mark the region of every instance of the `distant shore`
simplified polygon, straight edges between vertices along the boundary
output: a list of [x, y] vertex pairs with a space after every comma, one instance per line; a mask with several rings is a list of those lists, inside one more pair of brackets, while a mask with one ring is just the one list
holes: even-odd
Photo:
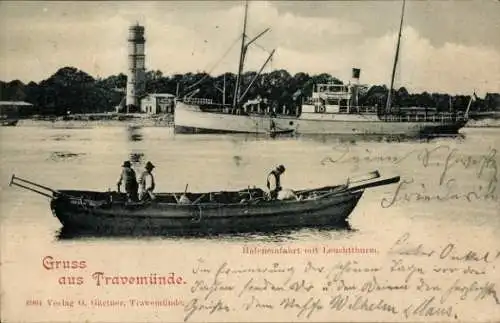
[[56, 128], [81, 128], [105, 126], [125, 126], [160, 127], [158, 126], [168, 127], [173, 126], [173, 115], [169, 114], [150, 115], [146, 114], [130, 114], [108, 113], [96, 113], [92, 114], [78, 114], [56, 117], [36, 116], [25, 119], [20, 119], [17, 126], [42, 126]]

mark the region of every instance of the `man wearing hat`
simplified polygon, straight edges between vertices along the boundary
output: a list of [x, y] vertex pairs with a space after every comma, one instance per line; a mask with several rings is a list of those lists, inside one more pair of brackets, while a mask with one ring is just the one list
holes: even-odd
[[267, 187], [269, 190], [269, 192], [271, 200], [276, 200], [278, 196], [278, 194], [282, 189], [280, 180], [280, 176], [285, 172], [285, 167], [282, 165], [280, 165], [270, 172], [267, 178]]
[[117, 183], [117, 189], [119, 193], [122, 182], [125, 187], [125, 191], [130, 202], [131, 201], [138, 201], [137, 193], [138, 189], [138, 185], [135, 172], [131, 167], [130, 161], [125, 161], [122, 166], [122, 171], [119, 179]]
[[140, 193], [140, 199], [141, 201], [145, 201], [154, 199], [153, 191], [155, 187], [155, 183], [154, 178], [152, 172], [155, 167], [150, 161], [148, 161], [145, 166], [145, 170], [141, 175], [139, 183], [141, 188]]

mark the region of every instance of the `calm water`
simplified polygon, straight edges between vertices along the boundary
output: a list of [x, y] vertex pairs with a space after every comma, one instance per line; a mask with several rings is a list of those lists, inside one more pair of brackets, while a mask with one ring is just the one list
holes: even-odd
[[[287, 170], [283, 178], [285, 187], [299, 189], [342, 183], [349, 176], [378, 169], [383, 176], [399, 175], [412, 183], [402, 188], [403, 192], [417, 192], [427, 195], [465, 194], [472, 191], [485, 194], [487, 185], [495, 185], [500, 129], [464, 129], [462, 136], [424, 141], [407, 141], [367, 140], [325, 137], [313, 138], [291, 138], [269, 139], [252, 136], [186, 135], [174, 135], [170, 128], [150, 127], [141, 128], [113, 127], [86, 129], [55, 129], [47, 127], [4, 127], [0, 129], [1, 143], [1, 191], [3, 228], [8, 236], [15, 233], [16, 238], [27, 238], [35, 232], [36, 238], [48, 241], [58, 241], [59, 222], [51, 214], [46, 198], [8, 185], [12, 174], [55, 188], [66, 188], [100, 190], [114, 189], [122, 162], [131, 159], [138, 174], [147, 160], [151, 160], [156, 166], [157, 191], [182, 191], [188, 183], [190, 191], [239, 189], [255, 185], [263, 188], [267, 172], [277, 164], [286, 164]], [[398, 185], [368, 189], [350, 218], [352, 230], [323, 231], [305, 230], [270, 238], [276, 239], [325, 239], [370, 238], [381, 228], [389, 231], [396, 221], [405, 226], [448, 226], [499, 231], [498, 199], [468, 201], [466, 198], [428, 202], [419, 201], [396, 203], [388, 208], [381, 207], [381, 199], [391, 200]], [[449, 184], [438, 182], [444, 171]], [[499, 190], [496, 186], [489, 190], [497, 197]], [[98, 238], [99, 243], [105, 243], [106, 239]], [[257, 240], [270, 237], [256, 236]], [[161, 241], [169, 237], [156, 238]]]
[[[349, 140], [336, 138], [285, 138], [273, 140], [246, 136], [174, 136], [171, 129], [111, 127], [90, 129], [56, 129], [44, 127], [4, 127], [0, 129], [1, 147], [1, 251], [3, 304], [14, 321], [111, 321], [182, 321], [182, 308], [164, 309], [158, 315], [155, 310], [129, 308], [117, 312], [114, 308], [90, 309], [29, 308], [24, 305], [27, 299], [69, 298], [73, 299], [98, 297], [112, 299], [122, 299], [129, 296], [150, 298], [175, 297], [189, 298], [189, 288], [161, 289], [109, 288], [104, 291], [89, 281], [80, 288], [59, 286], [56, 281], [62, 274], [88, 276], [92, 271], [100, 270], [110, 273], [138, 274], [151, 271], [181, 273], [194, 280], [188, 273], [199, 257], [205, 257], [215, 266], [225, 261], [242, 265], [278, 261], [298, 263], [308, 258], [274, 257], [253, 257], [242, 254], [242, 246], [273, 245], [295, 246], [300, 245], [367, 247], [385, 251], [406, 231], [414, 241], [441, 247], [450, 241], [458, 242], [462, 248], [474, 248], [478, 250], [495, 250], [500, 243], [499, 189], [497, 184], [500, 141], [500, 129], [465, 129], [462, 137], [422, 141]], [[273, 235], [227, 236], [196, 238], [164, 237], [83, 237], [61, 238], [59, 221], [50, 213], [48, 198], [8, 185], [12, 174], [55, 188], [103, 190], [114, 189], [123, 161], [130, 158], [138, 173], [148, 159], [154, 163], [158, 191], [183, 191], [187, 183], [190, 191], [239, 189], [255, 185], [263, 188], [267, 172], [277, 164], [285, 164], [287, 168], [282, 180], [285, 187], [298, 189], [343, 183], [349, 175], [378, 170], [384, 176], [400, 175], [406, 184], [400, 188], [398, 196], [408, 195], [410, 201], [398, 200], [390, 205], [399, 185], [393, 185], [367, 190], [350, 217], [350, 229], [320, 230], [303, 230]], [[88, 271], [46, 271], [41, 264], [41, 259], [48, 255], [65, 260], [87, 260]], [[478, 313], [492, 313], [491, 303], [484, 301], [484, 308], [476, 307], [460, 318], [466, 320], [476, 318]], [[314, 259], [332, 263], [337, 256], [318, 256]], [[374, 257], [359, 255], [358, 261], [376, 261]], [[386, 293], [387, 300], [403, 299], [396, 294]], [[422, 201], [437, 194], [441, 195], [441, 200]], [[371, 319], [388, 320], [388, 316], [375, 316]], [[489, 280], [499, 276], [492, 269]], [[244, 317], [234, 316], [226, 318], [233, 321]], [[317, 320], [328, 320], [332, 318], [318, 316]], [[339, 316], [338, 320], [347, 320], [349, 316]], [[415, 201], [415, 193], [419, 194], [421, 200]], [[379, 259], [386, 259], [382, 252]], [[391, 275], [379, 278], [390, 279]]]

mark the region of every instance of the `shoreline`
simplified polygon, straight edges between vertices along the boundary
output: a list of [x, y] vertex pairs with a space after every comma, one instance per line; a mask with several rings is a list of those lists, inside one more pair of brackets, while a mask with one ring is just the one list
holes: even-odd
[[470, 119], [465, 126], [465, 128], [499, 128], [500, 126], [500, 119], [496, 118], [484, 118], [486, 119], [473, 120], [475, 119]]
[[[99, 114], [72, 115], [59, 117], [34, 117], [18, 120], [17, 126], [35, 127], [39, 126], [53, 128], [88, 128], [106, 126], [121, 127], [125, 126], [132, 127], [166, 127], [170, 128], [174, 126], [174, 116], [171, 114], [160, 114], [156, 115], [138, 114], [99, 113]], [[496, 118], [486, 118], [478, 120], [470, 119], [463, 128], [500, 128], [500, 119]]]
[[112, 126], [121, 127], [125, 126], [134, 127], [173, 127], [173, 115], [165, 114], [156, 115], [134, 114], [121, 114], [115, 113], [113, 114], [96, 114], [74, 115], [59, 117], [38, 117], [22, 119], [19, 119], [17, 126], [35, 127], [39, 126], [53, 128], [88, 128], [104, 126]]

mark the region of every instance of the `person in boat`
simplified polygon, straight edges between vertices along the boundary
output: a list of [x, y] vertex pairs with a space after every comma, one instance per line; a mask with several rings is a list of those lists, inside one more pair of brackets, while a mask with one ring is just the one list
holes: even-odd
[[271, 132], [275, 132], [276, 130], [276, 125], [274, 121], [275, 120], [270, 119], [270, 130]]
[[270, 110], [270, 117], [276, 117], [277, 115], [278, 104], [277, 102], [273, 102], [271, 105]]
[[125, 192], [129, 201], [138, 201], [137, 191], [138, 193], [138, 185], [135, 171], [132, 169], [130, 161], [125, 161], [122, 166], [122, 171], [120, 175], [119, 179], [117, 183], [117, 189], [119, 193], [121, 186], [123, 182], [125, 188]]
[[267, 178], [267, 187], [269, 191], [269, 195], [271, 200], [276, 200], [278, 197], [278, 193], [282, 190], [280, 177], [285, 171], [285, 167], [282, 165], [280, 165], [270, 172]]
[[154, 195], [153, 193], [155, 186], [154, 176], [153, 176], [152, 172], [155, 167], [149, 160], [145, 165], [145, 169], [143, 173], [141, 174], [139, 182], [140, 186], [140, 200], [142, 201], [146, 201], [154, 199]]

